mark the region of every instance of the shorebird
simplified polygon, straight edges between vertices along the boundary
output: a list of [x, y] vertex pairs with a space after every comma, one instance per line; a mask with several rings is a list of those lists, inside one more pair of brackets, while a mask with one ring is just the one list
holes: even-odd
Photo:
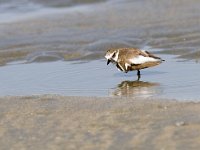
[[147, 51], [138, 49], [136, 48], [120, 48], [118, 49], [109, 49], [106, 53], [105, 57], [107, 60], [107, 66], [110, 62], [114, 63], [119, 70], [124, 72], [127, 73], [127, 72], [137, 70], [138, 81], [140, 79], [141, 73], [140, 75], [140, 70], [158, 65], [164, 60], [159, 57], [156, 56]]

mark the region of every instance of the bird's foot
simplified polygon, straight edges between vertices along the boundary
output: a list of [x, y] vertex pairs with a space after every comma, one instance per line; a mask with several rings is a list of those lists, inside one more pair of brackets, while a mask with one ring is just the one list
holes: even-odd
[[140, 70], [137, 70], [137, 74], [138, 78], [137, 80], [139, 81], [141, 77]]

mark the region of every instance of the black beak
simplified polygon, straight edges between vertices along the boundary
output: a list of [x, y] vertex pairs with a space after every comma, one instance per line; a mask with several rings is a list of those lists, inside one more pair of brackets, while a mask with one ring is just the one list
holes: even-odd
[[107, 66], [111, 61], [109, 58], [107, 61]]

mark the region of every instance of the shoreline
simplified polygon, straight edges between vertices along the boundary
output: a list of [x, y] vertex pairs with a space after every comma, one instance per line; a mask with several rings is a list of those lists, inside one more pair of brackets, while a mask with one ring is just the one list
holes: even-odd
[[86, 97], [74, 97], [54, 95], [42, 95], [40, 96], [26, 96], [22, 97], [18, 96], [12, 96], [0, 97], [1, 122], [0, 127], [0, 135], [2, 140], [0, 142], [0, 149], [67, 149], [94, 149], [98, 148], [99, 149], [197, 149], [200, 145], [199, 138], [200, 124], [200, 118], [198, 114], [200, 113], [200, 102], [181, 102], [173, 100], [158, 99], [110, 98]]

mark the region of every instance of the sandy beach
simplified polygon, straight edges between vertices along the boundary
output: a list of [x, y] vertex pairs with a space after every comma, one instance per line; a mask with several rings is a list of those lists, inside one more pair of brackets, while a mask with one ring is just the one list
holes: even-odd
[[200, 123], [200, 103], [188, 102], [178, 102], [174, 100], [154, 99], [131, 99], [83, 97], [65, 97], [54, 95], [45, 95], [43, 96], [17, 97], [4, 97], [0, 98], [1, 121], [0, 124], [0, 149], [18, 149], [23, 150], [27, 149], [31, 150], [46, 149], [88, 149], [120, 149], [148, 149], [163, 150], [168, 149], [173, 150], [178, 149], [182, 150], [193, 149], [198, 149], [200, 145]]
[[[198, 150], [200, 146], [200, 73], [199, 69], [200, 53], [200, 1], [196, 0], [142, 0], [56, 0], [31, 0], [19, 1], [8, 0], [0, 2], [0, 106], [0, 150], [81, 150], [191, 150]], [[113, 66], [107, 66], [104, 57], [106, 50], [110, 48], [120, 48], [122, 47], [135, 47], [152, 52], [166, 60], [163, 64], [154, 68], [142, 70], [142, 77], [140, 81], [136, 81], [136, 72], [124, 74], [120, 72]]]

